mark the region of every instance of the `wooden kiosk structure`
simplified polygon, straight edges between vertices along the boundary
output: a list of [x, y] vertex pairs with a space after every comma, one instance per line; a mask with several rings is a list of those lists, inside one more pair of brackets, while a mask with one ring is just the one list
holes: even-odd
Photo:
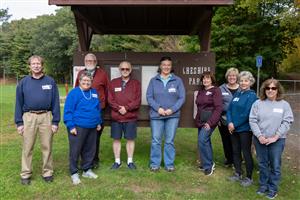
[[[214, 6], [224, 6], [233, 4], [233, 0], [49, 0], [49, 5], [70, 6], [74, 14], [78, 31], [79, 45], [79, 49], [74, 55], [73, 66], [83, 66], [83, 60], [84, 56], [89, 50], [92, 37], [95, 34], [123, 34], [146, 35], [199, 35], [201, 51], [197, 53], [150, 53], [122, 52], [118, 53], [100, 52], [94, 52], [97, 57], [99, 64], [105, 68], [111, 78], [117, 77], [117, 67], [120, 62], [124, 60], [130, 61], [134, 67], [133, 74], [142, 84], [142, 106], [140, 110], [139, 121], [139, 125], [147, 125], [149, 119], [147, 109], [147, 103], [145, 99], [146, 88], [151, 77], [155, 75], [160, 57], [165, 56], [170, 56], [173, 61], [173, 67], [177, 75], [183, 79], [187, 93], [187, 98], [182, 110], [180, 126], [187, 127], [193, 127], [194, 105], [194, 94], [198, 89], [200, 82], [200, 76], [203, 71], [215, 71], [215, 55], [210, 50], [211, 23]], [[109, 113], [104, 117], [109, 120]]]

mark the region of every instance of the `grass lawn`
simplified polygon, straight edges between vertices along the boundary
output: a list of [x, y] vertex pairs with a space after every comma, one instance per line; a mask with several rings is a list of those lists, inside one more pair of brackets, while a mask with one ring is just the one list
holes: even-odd
[[[255, 161], [254, 179], [255, 184], [248, 188], [243, 188], [239, 184], [228, 182], [225, 178], [233, 173], [232, 169], [223, 167], [223, 155], [222, 146], [219, 134], [216, 130], [213, 135], [213, 139], [214, 159], [216, 163], [216, 172], [211, 176], [207, 177], [197, 169], [197, 129], [183, 128], [178, 129], [175, 141], [176, 149], [176, 159], [175, 163], [176, 171], [173, 173], [169, 173], [163, 170], [157, 173], [150, 172], [148, 167], [150, 148], [150, 140], [151, 136], [149, 128], [139, 128], [134, 159], [138, 168], [136, 171], [128, 171], [126, 164], [126, 160], [125, 145], [122, 146], [122, 155], [123, 165], [120, 170], [116, 171], [109, 170], [113, 162], [112, 141], [110, 137], [110, 128], [106, 127], [101, 140], [101, 159], [100, 168], [94, 171], [100, 176], [95, 180], [89, 180], [82, 178], [82, 184], [75, 186], [72, 185], [69, 175], [68, 164], [68, 141], [65, 126], [61, 122], [59, 132], [54, 136], [53, 151], [54, 165], [55, 167], [54, 182], [49, 184], [44, 182], [41, 177], [41, 165], [42, 163], [38, 137], [34, 151], [32, 184], [28, 186], [21, 185], [19, 175], [20, 171], [22, 142], [21, 137], [17, 134], [13, 120], [15, 96], [15, 85], [0, 85], [0, 189], [0, 199], [173, 199], [238, 199], [242, 200], [247, 199], [265, 199], [267, 198], [258, 196], [255, 192], [258, 186], [258, 180], [257, 165]], [[299, 182], [300, 174], [291, 170], [283, 159], [282, 179], [278, 199], [289, 199], [293, 200], [300, 199], [300, 186]], [[64, 94], [62, 86], [60, 90], [61, 95]]]

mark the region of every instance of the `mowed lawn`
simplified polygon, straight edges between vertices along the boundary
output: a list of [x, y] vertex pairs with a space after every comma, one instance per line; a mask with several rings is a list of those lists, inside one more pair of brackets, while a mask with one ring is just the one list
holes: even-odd
[[[110, 137], [110, 128], [106, 127], [101, 139], [101, 161], [100, 168], [94, 171], [100, 176], [95, 180], [89, 180], [82, 178], [82, 184], [75, 186], [72, 185], [69, 175], [68, 166], [68, 141], [65, 126], [61, 122], [59, 132], [54, 136], [53, 153], [55, 170], [53, 183], [45, 183], [41, 177], [41, 155], [38, 137], [34, 151], [32, 184], [29, 186], [24, 186], [20, 184], [21, 152], [22, 146], [21, 137], [17, 134], [13, 120], [15, 96], [15, 85], [0, 85], [0, 135], [0, 199], [120, 199], [215, 199], [236, 199], [240, 200], [249, 199], [266, 199], [255, 194], [258, 185], [257, 163], [255, 158], [255, 163], [254, 178], [255, 184], [248, 188], [243, 188], [237, 183], [233, 183], [226, 180], [227, 177], [232, 174], [233, 170], [222, 165], [224, 157], [219, 133], [216, 130], [213, 135], [213, 141], [214, 157], [216, 164], [216, 172], [211, 176], [207, 177], [197, 169], [197, 130], [194, 128], [182, 128], [178, 129], [175, 141], [176, 149], [176, 159], [175, 163], [176, 171], [173, 173], [169, 173], [163, 170], [157, 173], [150, 172], [148, 168], [151, 136], [149, 128], [138, 128], [138, 137], [136, 141], [136, 148], [134, 158], [138, 168], [136, 171], [128, 171], [126, 164], [126, 160], [125, 145], [122, 146], [122, 158], [123, 164], [120, 170], [116, 171], [109, 170], [114, 160], [112, 149], [112, 140]], [[282, 178], [278, 199], [289, 199], [293, 200], [300, 199], [300, 176], [299, 172], [291, 171], [291, 167], [283, 160]], [[61, 86], [60, 91], [61, 95], [65, 94]]]

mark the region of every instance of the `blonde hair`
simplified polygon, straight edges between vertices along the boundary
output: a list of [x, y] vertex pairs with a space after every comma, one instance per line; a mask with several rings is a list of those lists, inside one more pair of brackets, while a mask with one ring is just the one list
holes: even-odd
[[230, 73], [234, 73], [236, 76], [238, 80], [239, 72], [240, 71], [236, 68], [232, 67], [228, 69], [227, 70], [225, 74], [226, 81]]
[[41, 63], [42, 67], [44, 63], [44, 59], [40, 56], [36, 55], [31, 55], [33, 56], [29, 57], [28, 61], [28, 65], [30, 65], [32, 60], [34, 59], [38, 59]]

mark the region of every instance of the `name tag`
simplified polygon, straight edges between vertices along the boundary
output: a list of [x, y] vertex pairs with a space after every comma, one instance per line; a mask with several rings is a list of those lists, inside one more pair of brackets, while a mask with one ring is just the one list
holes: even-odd
[[207, 96], [212, 94], [212, 92], [208, 91], [206, 93]]
[[96, 94], [92, 94], [93, 99], [94, 98], [98, 98], [98, 95]]
[[42, 89], [44, 90], [48, 90], [52, 89], [52, 85], [42, 85]]
[[279, 108], [275, 108], [274, 107], [273, 112], [278, 113], [283, 113], [283, 109]]
[[230, 94], [227, 92], [222, 92], [222, 94], [223, 96], [228, 95]]
[[175, 93], [176, 92], [176, 88], [169, 88], [168, 91], [170, 93]]
[[122, 91], [122, 88], [120, 87], [116, 88], [113, 89], [115, 90], [113, 91], [118, 92]]
[[238, 99], [240, 98], [236, 97], [232, 100], [235, 101], [236, 101], [236, 102], [240, 100]]

